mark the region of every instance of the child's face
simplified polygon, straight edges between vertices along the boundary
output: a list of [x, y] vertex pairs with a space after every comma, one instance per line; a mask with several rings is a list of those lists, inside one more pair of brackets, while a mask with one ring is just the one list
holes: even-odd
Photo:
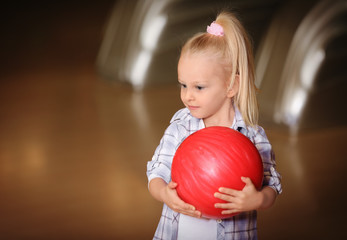
[[206, 120], [212, 120], [209, 122], [218, 122], [225, 121], [225, 118], [229, 118], [230, 108], [232, 108], [231, 99], [234, 96], [233, 91], [228, 91], [227, 87], [229, 82], [229, 76], [225, 69], [218, 59], [205, 56], [201, 54], [193, 55], [182, 55], [178, 64], [178, 80], [181, 86], [181, 99], [184, 104], [190, 111], [194, 117], [203, 119], [206, 124]]

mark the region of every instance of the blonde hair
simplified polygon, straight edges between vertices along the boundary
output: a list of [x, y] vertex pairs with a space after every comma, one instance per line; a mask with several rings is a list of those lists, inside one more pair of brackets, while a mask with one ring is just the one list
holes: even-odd
[[233, 87], [237, 74], [239, 77], [239, 88], [237, 93], [234, 97], [234, 103], [239, 109], [246, 124], [246, 125], [255, 126], [258, 124], [258, 105], [256, 97], [257, 89], [255, 85], [254, 64], [254, 60], [251, 42], [246, 31], [239, 20], [232, 13], [226, 12], [221, 12], [217, 17], [215, 22], [224, 28], [224, 36], [216, 36], [206, 32], [197, 34], [188, 40], [183, 47], [181, 52], [181, 56], [188, 53], [191, 54], [206, 54], [220, 59], [226, 70], [230, 71], [230, 81], [229, 90]]

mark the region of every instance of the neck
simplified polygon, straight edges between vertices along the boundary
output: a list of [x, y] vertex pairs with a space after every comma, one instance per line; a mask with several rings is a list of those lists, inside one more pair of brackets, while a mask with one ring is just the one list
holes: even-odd
[[225, 116], [217, 116], [206, 118], [203, 119], [205, 127], [219, 126], [230, 127], [232, 126], [235, 114], [235, 112], [233, 106], [231, 106], [228, 111], [227, 115], [223, 114]]

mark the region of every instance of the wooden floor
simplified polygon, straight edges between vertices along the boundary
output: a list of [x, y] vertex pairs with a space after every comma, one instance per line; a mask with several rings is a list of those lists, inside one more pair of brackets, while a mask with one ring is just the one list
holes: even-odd
[[[5, 240], [28, 239], [42, 240], [59, 239], [151, 239], [160, 216], [161, 204], [152, 199], [147, 190], [146, 163], [151, 157], [171, 116], [181, 105], [176, 86], [164, 86], [148, 89], [142, 92], [133, 92], [129, 86], [113, 83], [100, 78], [95, 69], [95, 59], [107, 10], [112, 4], [106, 1], [97, 8], [89, 5], [81, 9], [73, 6], [71, 12], [60, 9], [64, 14], [54, 18], [46, 15], [47, 19], [31, 29], [37, 34], [35, 39], [26, 29], [21, 39], [26, 43], [7, 41], [4, 48], [6, 59], [2, 59], [0, 90], [0, 238]], [[312, 130], [291, 138], [284, 130], [268, 125], [266, 129], [277, 155], [278, 169], [283, 177], [283, 193], [278, 199], [275, 206], [269, 210], [259, 213], [259, 239], [346, 239], [346, 187], [344, 182], [347, 168], [346, 127]], [[80, 18], [74, 17], [73, 10], [80, 10]], [[14, 26], [28, 26], [23, 21]], [[96, 11], [92, 21], [88, 16]], [[41, 32], [43, 27], [47, 28], [45, 32]], [[12, 33], [9, 28], [6, 33]]]

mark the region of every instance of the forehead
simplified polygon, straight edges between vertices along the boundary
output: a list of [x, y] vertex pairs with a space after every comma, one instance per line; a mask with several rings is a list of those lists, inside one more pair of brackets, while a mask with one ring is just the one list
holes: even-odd
[[178, 74], [179, 80], [186, 81], [190, 80], [201, 81], [206, 81], [210, 79], [219, 78], [225, 80], [227, 73], [220, 59], [215, 57], [208, 56], [204, 54], [183, 54], [180, 58], [178, 65]]

